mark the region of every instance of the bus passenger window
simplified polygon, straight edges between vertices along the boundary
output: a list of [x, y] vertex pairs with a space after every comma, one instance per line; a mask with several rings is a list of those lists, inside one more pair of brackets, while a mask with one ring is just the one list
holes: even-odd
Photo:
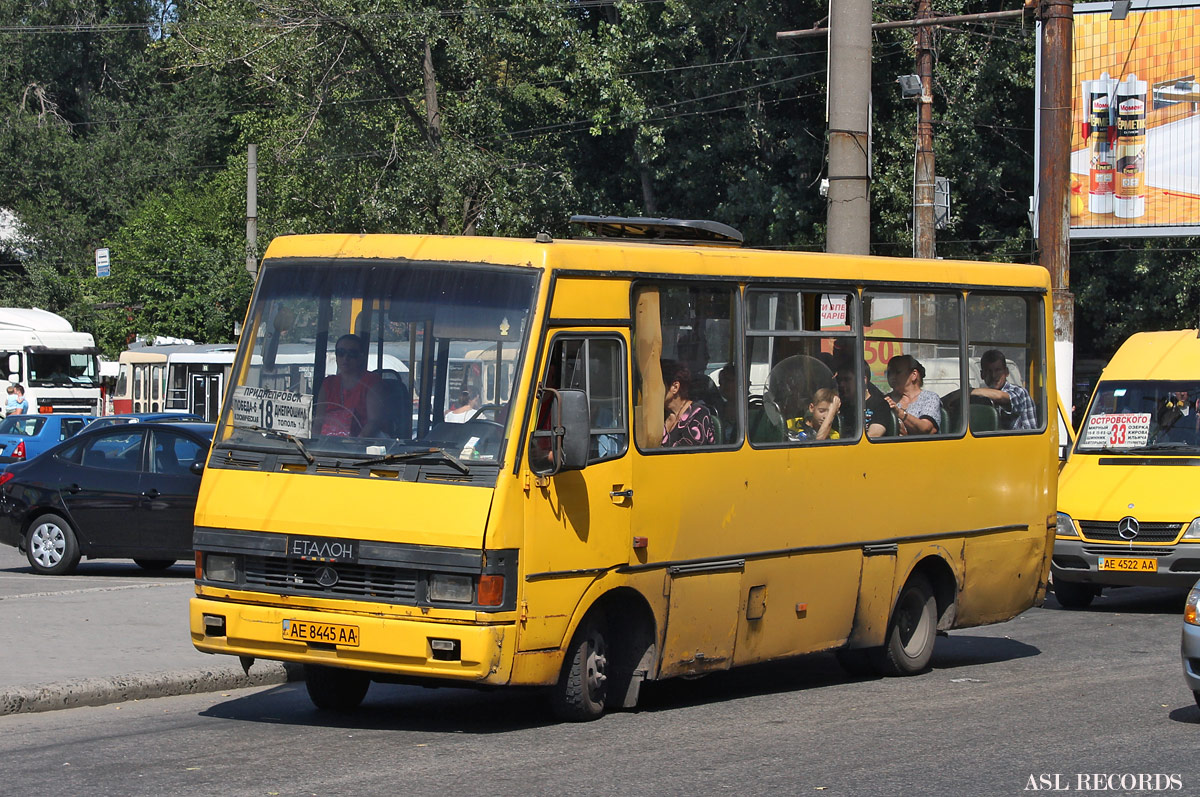
[[[839, 368], [854, 367], [854, 295], [848, 291], [828, 292], [749, 288], [746, 294], [746, 345], [750, 376], [749, 437], [753, 444], [801, 444], [856, 440], [860, 432], [856, 395], [839, 388], [835, 375]], [[851, 408], [842, 406], [847, 399]]]
[[967, 300], [968, 356], [970, 392], [969, 416], [971, 432], [976, 435], [1003, 432], [1032, 432], [1042, 429], [1046, 418], [1046, 400], [1042, 319], [1042, 298], [1038, 296], [991, 295], [972, 291]]
[[639, 285], [635, 291], [636, 315], [635, 338], [635, 430], [639, 447], [644, 450], [669, 448], [678, 451], [738, 444], [741, 438], [737, 332], [732, 323], [737, 296], [734, 287], [665, 283]]
[[956, 293], [908, 293], [871, 291], [863, 294], [864, 307], [871, 308], [864, 319], [864, 355], [874, 380], [886, 386], [884, 398], [889, 413], [886, 436], [892, 438], [919, 439], [930, 436], [956, 436], [962, 434], [964, 425], [963, 353], [960, 317], [961, 295]]

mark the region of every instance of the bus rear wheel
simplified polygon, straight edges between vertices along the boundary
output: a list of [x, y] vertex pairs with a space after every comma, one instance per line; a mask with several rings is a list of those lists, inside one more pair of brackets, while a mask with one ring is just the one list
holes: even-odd
[[915, 572], [907, 581], [900, 593], [888, 628], [885, 645], [873, 651], [876, 668], [881, 674], [900, 676], [914, 675], [923, 671], [928, 667], [936, 640], [937, 624], [936, 602], [931, 585], [924, 575]]
[[314, 665], [304, 665], [306, 686], [310, 699], [317, 708], [327, 711], [342, 713], [352, 711], [360, 705], [366, 694], [370, 685], [370, 678], [364, 673], [345, 669]]
[[1053, 586], [1055, 596], [1061, 606], [1068, 609], [1081, 609], [1090, 606], [1098, 591], [1093, 585], [1076, 582], [1068, 582], [1056, 579]]
[[576, 722], [595, 720], [603, 714], [608, 692], [609, 667], [608, 662], [609, 650], [606, 624], [601, 616], [593, 615], [585, 620], [577, 630], [570, 644], [558, 682], [553, 689], [551, 698], [554, 713], [561, 720]]

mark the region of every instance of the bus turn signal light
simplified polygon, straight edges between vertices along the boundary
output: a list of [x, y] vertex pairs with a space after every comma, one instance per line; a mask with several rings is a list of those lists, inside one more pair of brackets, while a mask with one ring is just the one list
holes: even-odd
[[499, 606], [503, 604], [504, 588], [504, 576], [484, 574], [480, 578], [478, 584], [478, 603], [483, 606]]

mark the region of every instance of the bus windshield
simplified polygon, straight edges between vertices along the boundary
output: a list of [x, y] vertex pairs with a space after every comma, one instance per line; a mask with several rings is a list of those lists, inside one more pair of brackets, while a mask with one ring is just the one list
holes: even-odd
[[28, 352], [28, 381], [31, 386], [79, 387], [95, 387], [99, 385], [97, 360], [96, 356], [88, 353], [60, 351]]
[[234, 386], [226, 404], [220, 440], [231, 447], [267, 448], [304, 459], [324, 455], [375, 465], [407, 462], [422, 454], [499, 465], [518, 359], [524, 347], [538, 274], [524, 269], [390, 261], [289, 261], [265, 267], [233, 376]]
[[1191, 454], [1200, 449], [1200, 380], [1154, 380], [1150, 381], [1107, 381], [1100, 384], [1080, 432], [1076, 451], [1096, 453], [1131, 453], [1154, 455]]

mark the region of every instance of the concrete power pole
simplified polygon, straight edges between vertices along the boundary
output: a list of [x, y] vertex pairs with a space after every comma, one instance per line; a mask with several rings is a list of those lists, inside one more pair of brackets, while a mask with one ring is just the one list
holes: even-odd
[[[932, 119], [933, 31], [930, 26], [920, 26], [916, 34], [917, 60], [917, 73], [921, 83], [921, 95], [918, 100], [918, 112], [914, 169], [914, 190], [913, 201], [914, 223], [914, 257], [932, 259], [936, 256], [935, 235], [935, 174]], [[932, 18], [931, 0], [918, 0], [916, 10], [916, 20], [924, 20]]]
[[828, 133], [829, 137], [827, 227], [826, 252], [869, 255], [870, 231], [869, 178], [869, 133], [870, 125], [872, 0], [831, 0], [829, 21], [828, 92]]
[[1069, 167], [1070, 161], [1073, 13], [1072, 0], [1040, 0], [1039, 13], [1042, 22], [1040, 106], [1040, 138], [1038, 216], [1038, 241], [1041, 263], [1051, 274], [1058, 390], [1066, 408], [1071, 406], [1073, 373], [1073, 332], [1074, 298], [1069, 289]]
[[247, 184], [246, 237], [246, 268], [253, 281], [257, 276], [257, 265], [258, 261], [256, 241], [257, 233], [257, 148], [256, 144], [248, 144]]

